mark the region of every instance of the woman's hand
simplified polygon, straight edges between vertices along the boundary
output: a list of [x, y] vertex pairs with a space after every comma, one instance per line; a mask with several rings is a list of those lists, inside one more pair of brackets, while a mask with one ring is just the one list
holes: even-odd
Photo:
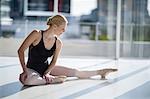
[[46, 84], [49, 84], [52, 80], [53, 77], [54, 79], [54, 76], [52, 76], [48, 73], [47, 73], [43, 75], [43, 77], [46, 81]]
[[24, 84], [25, 81], [27, 77], [27, 73], [26, 72], [22, 72], [24, 73], [21, 73], [19, 79], [22, 84]]

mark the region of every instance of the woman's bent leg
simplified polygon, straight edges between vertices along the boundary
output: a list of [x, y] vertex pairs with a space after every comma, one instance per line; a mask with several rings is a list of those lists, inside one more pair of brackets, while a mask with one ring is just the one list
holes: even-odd
[[22, 83], [25, 85], [42, 85], [49, 84], [60, 83], [64, 82], [66, 77], [64, 76], [51, 76], [50, 74], [50, 80], [51, 78], [50, 82], [46, 82], [46, 80], [40, 76], [37, 72], [30, 69], [28, 69], [28, 72], [26, 80]]
[[46, 80], [40, 76], [40, 74], [35, 71], [31, 69], [28, 69], [27, 73], [27, 77], [25, 81], [24, 80], [24, 85], [42, 85], [46, 84]]
[[46, 80], [44, 78], [35, 76], [31, 76], [33, 77], [27, 78], [26, 82], [25, 80], [25, 85], [41, 85], [50, 84], [63, 83], [65, 81], [66, 77], [60, 77], [62, 76], [58, 77], [52, 77], [50, 82], [46, 82]]

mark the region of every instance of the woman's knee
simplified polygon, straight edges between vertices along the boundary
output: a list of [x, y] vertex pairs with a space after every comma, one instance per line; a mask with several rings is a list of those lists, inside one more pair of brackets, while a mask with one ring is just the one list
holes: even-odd
[[41, 85], [46, 84], [46, 81], [41, 77], [31, 76], [33, 77], [28, 78], [25, 80], [24, 85]]

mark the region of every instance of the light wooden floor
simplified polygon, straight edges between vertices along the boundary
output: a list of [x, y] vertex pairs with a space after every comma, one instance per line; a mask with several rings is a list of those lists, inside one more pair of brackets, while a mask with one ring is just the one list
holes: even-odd
[[67, 57], [69, 58], [60, 58], [57, 63], [57, 64], [69, 67], [76, 68], [83, 70], [92, 70], [110, 67], [114, 68], [118, 68], [119, 70], [118, 72], [108, 75], [108, 80], [100, 80], [99, 76], [92, 77], [94, 78], [84, 80], [80, 80], [75, 77], [73, 77], [67, 78], [67, 81], [61, 84], [56, 84], [39, 86], [35, 86], [31, 87], [23, 86], [22, 85], [18, 80], [18, 76], [21, 72], [21, 68], [17, 57], [0, 57], [0, 98], [9, 99], [93, 99], [146, 99], [150, 99], [150, 60], [146, 59], [138, 60], [140, 59], [134, 60], [136, 59], [121, 59], [117, 61], [110, 59], [104, 59], [92, 57], [79, 57], [73, 58]]

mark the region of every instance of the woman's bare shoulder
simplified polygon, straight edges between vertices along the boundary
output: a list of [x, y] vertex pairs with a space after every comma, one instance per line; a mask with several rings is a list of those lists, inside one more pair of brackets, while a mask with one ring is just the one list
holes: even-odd
[[36, 29], [34, 30], [29, 34], [39, 35], [41, 31]]
[[33, 37], [36, 38], [40, 36], [40, 32], [42, 31], [39, 30], [34, 30], [28, 35]]

